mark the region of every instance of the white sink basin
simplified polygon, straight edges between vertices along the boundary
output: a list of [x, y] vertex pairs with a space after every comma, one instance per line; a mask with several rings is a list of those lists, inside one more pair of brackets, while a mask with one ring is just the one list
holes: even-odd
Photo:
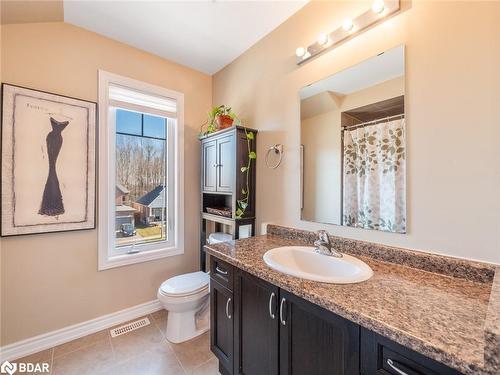
[[313, 247], [295, 246], [287, 246], [272, 249], [266, 252], [263, 257], [266, 264], [274, 270], [293, 276], [319, 282], [345, 284], [362, 282], [372, 277], [373, 273], [372, 269], [364, 262], [354, 257], [345, 254], [340, 258], [316, 253]]

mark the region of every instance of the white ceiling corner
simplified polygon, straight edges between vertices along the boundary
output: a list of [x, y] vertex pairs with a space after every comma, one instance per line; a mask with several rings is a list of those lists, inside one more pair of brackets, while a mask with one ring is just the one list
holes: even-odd
[[81, 27], [208, 74], [214, 74], [240, 55], [306, 4], [308, 0], [286, 1], [127, 1], [102, 1], [64, 0], [64, 18], [65, 22]]

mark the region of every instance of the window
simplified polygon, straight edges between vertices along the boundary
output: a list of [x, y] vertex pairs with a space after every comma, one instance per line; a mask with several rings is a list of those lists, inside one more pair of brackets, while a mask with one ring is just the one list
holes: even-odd
[[183, 207], [182, 192], [183, 182], [182, 159], [182, 131], [183, 95], [172, 91], [131, 79], [100, 71], [99, 76], [100, 129], [99, 200], [99, 269], [105, 269], [183, 253]]

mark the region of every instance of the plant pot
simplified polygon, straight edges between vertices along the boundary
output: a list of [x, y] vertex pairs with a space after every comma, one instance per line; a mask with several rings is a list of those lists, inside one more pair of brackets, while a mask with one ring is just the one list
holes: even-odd
[[219, 131], [220, 130], [228, 128], [232, 126], [234, 120], [228, 115], [217, 115], [215, 118], [215, 120], [218, 126]]

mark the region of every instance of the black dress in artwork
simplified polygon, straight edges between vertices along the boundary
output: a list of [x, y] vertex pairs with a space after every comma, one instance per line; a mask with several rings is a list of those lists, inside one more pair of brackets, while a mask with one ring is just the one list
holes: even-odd
[[51, 117], [50, 118], [52, 129], [48, 134], [46, 138], [47, 150], [49, 166], [49, 171], [44, 191], [40, 209], [38, 213], [41, 215], [54, 216], [60, 215], [65, 212], [60, 188], [56, 170], [56, 163], [63, 141], [61, 133], [68, 124], [69, 121], [60, 122]]

